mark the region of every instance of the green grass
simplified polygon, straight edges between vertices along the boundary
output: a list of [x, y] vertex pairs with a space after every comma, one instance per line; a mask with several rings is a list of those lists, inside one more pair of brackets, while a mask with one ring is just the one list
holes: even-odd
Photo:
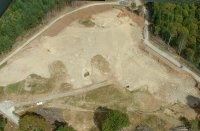
[[0, 64], [0, 69], [1, 69], [7, 65], [7, 62], [4, 62], [1, 66]]
[[44, 78], [42, 78], [42, 77], [35, 74], [31, 74], [30, 77], [31, 80], [30, 81], [28, 84], [31, 88], [31, 90], [29, 91], [27, 91], [24, 89], [25, 85], [25, 80], [14, 83], [7, 86], [6, 85], [6, 89], [5, 92], [8, 93], [14, 93], [19, 94], [26, 93], [37, 94], [44, 93], [50, 90], [48, 87], [47, 83], [48, 81], [48, 79]]
[[29, 86], [31, 86], [31, 90], [30, 93], [34, 94], [38, 94], [48, 92], [46, 91], [50, 90], [48, 83], [48, 79], [47, 79], [35, 74], [31, 74], [30, 76], [31, 78], [31, 82], [29, 82]]
[[143, 123], [147, 125], [153, 129], [153, 130], [158, 131], [162, 130], [165, 131], [165, 125], [166, 125], [165, 121], [160, 118], [156, 116], [152, 115], [153, 116], [149, 116], [145, 119], [144, 119]]
[[112, 86], [104, 86], [106, 87], [102, 87], [95, 90], [91, 91], [86, 94], [85, 100], [88, 101], [94, 101], [100, 103], [105, 103], [109, 101], [107, 100], [117, 100], [121, 94], [122, 97], [123, 97], [122, 94], [123, 95], [121, 91], [117, 89]]
[[109, 86], [105, 86], [88, 92], [82, 95], [76, 96], [65, 97], [65, 103], [87, 109], [91, 110], [95, 109], [100, 106], [105, 106], [110, 108], [115, 109], [122, 111], [126, 111], [126, 110], [128, 106], [132, 105], [133, 95], [133, 93], [128, 92], [114, 86], [115, 85], [111, 85]]
[[94, 27], [95, 25], [95, 24], [92, 20], [88, 19], [84, 19], [86, 20], [80, 20], [79, 23], [82, 24], [87, 27]]
[[4, 94], [4, 88], [6, 87], [0, 86], [0, 99], [3, 98]]
[[6, 92], [9, 93], [23, 93], [23, 89], [22, 89], [24, 85], [24, 81], [22, 81], [15, 83], [11, 84], [6, 87]]

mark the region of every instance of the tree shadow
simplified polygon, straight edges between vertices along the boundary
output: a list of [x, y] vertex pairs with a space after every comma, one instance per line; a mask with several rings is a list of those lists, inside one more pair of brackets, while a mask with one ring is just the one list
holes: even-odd
[[100, 131], [102, 131], [102, 125], [106, 118], [106, 117], [111, 110], [105, 107], [99, 107], [95, 110], [93, 119], [95, 124], [98, 128]]
[[192, 96], [193, 95], [189, 95], [186, 97], [187, 103], [193, 110], [194, 108], [194, 110], [198, 115], [199, 117], [200, 111], [200, 98]]
[[54, 122], [52, 131], [76, 131], [73, 127], [66, 122], [55, 120]]
[[43, 119], [45, 118], [39, 114], [38, 114], [34, 112], [26, 112], [20, 116], [20, 118], [24, 118], [23, 117], [28, 115], [31, 116], [37, 116], [42, 118]]
[[52, 130], [55, 131], [61, 126], [63, 126], [63, 127], [67, 125], [68, 127], [68, 123], [56, 120], [54, 123], [55, 128]]
[[[181, 126], [176, 129], [186, 129], [194, 131], [192, 130], [194, 129], [196, 131], [197, 128], [194, 127], [194, 123], [195, 125], [194, 121], [196, 121], [198, 123], [197, 126], [198, 126], [200, 121], [199, 122], [200, 118], [199, 120], [200, 116], [199, 118], [200, 112], [200, 98], [190, 95], [189, 94], [186, 98], [187, 102], [187, 105], [194, 110], [197, 114], [196, 118], [193, 122], [187, 118], [183, 116], [182, 116], [178, 119], [183, 123], [184, 127], [182, 126]], [[199, 130], [199, 127], [198, 128]]]

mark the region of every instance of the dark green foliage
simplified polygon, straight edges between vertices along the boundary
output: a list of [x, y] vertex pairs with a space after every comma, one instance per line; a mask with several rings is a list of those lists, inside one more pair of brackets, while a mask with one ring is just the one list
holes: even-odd
[[98, 130], [105, 131], [118, 131], [123, 128], [129, 125], [129, 120], [128, 115], [117, 110], [112, 110], [104, 107], [100, 107], [96, 109], [94, 116], [94, 121], [97, 126], [100, 129]]
[[199, 129], [199, 121], [194, 119], [192, 120], [188, 120], [188, 119], [184, 117], [180, 117], [180, 120], [184, 125], [187, 129], [194, 131], [199, 131], [200, 127]]
[[13, 0], [11, 4], [7, 10], [4, 14], [0, 19], [0, 54], [6, 53], [7, 52], [12, 49], [12, 47], [18, 37], [23, 35], [25, 33], [30, 29], [41, 23], [43, 18], [47, 13], [47, 12], [52, 11], [57, 7], [57, 10], [66, 4], [70, 4], [72, 0]]
[[200, 69], [200, 7], [198, 4], [188, 3], [154, 3], [152, 7], [151, 14], [151, 20], [154, 24], [153, 25], [153, 32], [155, 35], [159, 35], [167, 44], [170, 39], [170, 43], [170, 45], [176, 49], [179, 54], [188, 60], [193, 63]]
[[4, 131], [4, 128], [7, 122], [7, 121], [1, 114], [0, 117], [0, 131]]
[[137, 11], [136, 11], [139, 16], [142, 16], [143, 14], [143, 6], [141, 5], [139, 5]]
[[119, 112], [121, 111], [114, 110], [110, 112], [109, 112], [106, 119], [103, 124], [102, 127], [103, 131], [117, 131], [123, 128], [124, 127], [128, 126], [129, 124], [129, 119], [127, 114], [123, 113]]
[[98, 107], [95, 112], [94, 115], [94, 122], [99, 129], [100, 130], [102, 130], [102, 127], [103, 123], [105, 120], [107, 116], [108, 112], [109, 112], [112, 110], [105, 107]]
[[48, 124], [43, 117], [35, 113], [27, 113], [22, 116], [21, 117], [19, 123], [19, 131], [47, 131], [49, 130], [49, 126]]
[[133, 2], [131, 4], [131, 8], [133, 11], [136, 7], [136, 4], [137, 3]]
[[54, 131], [76, 131], [73, 127], [69, 126], [68, 123], [63, 122], [55, 121], [54, 126], [55, 124], [55, 128]]

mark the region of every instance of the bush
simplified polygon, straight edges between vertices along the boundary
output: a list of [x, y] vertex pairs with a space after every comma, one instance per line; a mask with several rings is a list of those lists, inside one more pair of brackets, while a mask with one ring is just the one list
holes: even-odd
[[54, 130], [55, 131], [76, 131], [73, 127], [68, 125], [68, 123], [56, 121], [55, 122], [54, 126], [55, 125], [56, 126]]
[[133, 2], [131, 4], [131, 8], [133, 11], [136, 7], [136, 4], [137, 3]]
[[47, 123], [43, 117], [35, 113], [27, 113], [22, 116], [21, 117], [19, 123], [19, 131], [48, 131], [49, 129], [48, 123]]
[[191, 130], [194, 131], [199, 131], [200, 127], [199, 129], [199, 121], [195, 119], [191, 120], [188, 120], [188, 119], [184, 117], [181, 117], [179, 118], [182, 123], [183, 123], [186, 128]]
[[5, 126], [7, 122], [7, 121], [4, 117], [0, 115], [0, 131], [4, 131]]
[[116, 131], [120, 130], [125, 127], [129, 125], [129, 120], [128, 115], [117, 110], [113, 110], [103, 107], [99, 107], [95, 112], [94, 117], [95, 123], [100, 130], [105, 131]]
[[143, 6], [141, 5], [139, 6], [138, 7], [137, 12], [139, 16], [143, 16], [144, 15], [143, 12]]
[[107, 117], [102, 126], [103, 131], [117, 131], [123, 128], [124, 127], [128, 126], [129, 124], [129, 119], [127, 114], [121, 112], [116, 110], [112, 110], [112, 111], [108, 113]]

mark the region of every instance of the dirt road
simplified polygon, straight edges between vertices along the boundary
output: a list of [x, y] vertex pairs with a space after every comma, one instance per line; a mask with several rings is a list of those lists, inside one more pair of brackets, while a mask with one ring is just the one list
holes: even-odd
[[114, 82], [110, 81], [103, 81], [105, 82], [101, 82], [96, 84], [81, 88], [73, 90], [74, 91], [70, 91], [65, 93], [61, 93], [54, 95], [49, 96], [44, 98], [32, 101], [25, 102], [19, 103], [15, 103], [11, 101], [6, 101], [0, 102], [0, 112], [4, 114], [7, 118], [13, 122], [18, 125], [19, 117], [14, 114], [13, 115], [13, 110], [14, 111], [16, 107], [21, 107], [31, 105], [37, 105], [37, 103], [41, 103], [43, 104], [51, 100], [59, 99], [60, 98], [64, 97], [77, 95], [88, 92], [89, 91], [105, 86], [111, 85]]
[[35, 103], [40, 103], [42, 102], [43, 104], [47, 102], [48, 101], [58, 99], [63, 97], [72, 96], [87, 92], [98, 88], [111, 85], [113, 82], [110, 80], [111, 81], [107, 80], [109, 81], [104, 81], [99, 83], [90, 85], [82, 88], [76, 89], [73, 90], [65, 93], [61, 93], [53, 95], [51, 95], [47, 97], [42, 98], [37, 100], [25, 102], [19, 103], [14, 106], [16, 107], [20, 107], [28, 105], [37, 104]]
[[[189, 95], [198, 96], [198, 92], [194, 87], [196, 83], [190, 76], [185, 73], [180, 73], [160, 62], [148, 52], [144, 51], [141, 47], [143, 44], [142, 28], [133, 20], [128, 16], [118, 17], [121, 12], [121, 10], [112, 7], [109, 11], [98, 13], [94, 15], [92, 13], [89, 18], [79, 17], [85, 14], [85, 11], [82, 15], [83, 10], [79, 11], [78, 19], [66, 26], [66, 20], [74, 16], [63, 18], [61, 23], [59, 22], [52, 25], [52, 28], [56, 28], [60, 26], [64, 29], [52, 36], [42, 35], [28, 45], [20, 52], [9, 60], [7, 65], [0, 70], [0, 83], [2, 86], [17, 82], [27, 78], [31, 74], [35, 74], [49, 79], [49, 66], [56, 61], [61, 61], [66, 68], [68, 76], [67, 78], [70, 84], [75, 88], [85, 87], [85, 85], [90, 85], [93, 83], [98, 83], [113, 77], [120, 87], [126, 87], [128, 86], [131, 91], [138, 90], [144, 90], [149, 92], [157, 98], [167, 102], [168, 103], [174, 103], [178, 101], [185, 104], [187, 102], [185, 98]], [[87, 90], [87, 88], [74, 90], [73, 91], [60, 94], [46, 96], [42, 94], [41, 99], [36, 95], [35, 97], [30, 95], [25, 96], [21, 95], [11, 98], [14, 101], [24, 102], [15, 105], [19, 107], [28, 104], [43, 103], [50, 100], [70, 95], [77, 95], [80, 93], [91, 90], [108, 83], [94, 85]], [[85, 19], [86, 19], [96, 24], [92, 27], [87, 27], [79, 21]], [[55, 30], [49, 30], [50, 32]]]

